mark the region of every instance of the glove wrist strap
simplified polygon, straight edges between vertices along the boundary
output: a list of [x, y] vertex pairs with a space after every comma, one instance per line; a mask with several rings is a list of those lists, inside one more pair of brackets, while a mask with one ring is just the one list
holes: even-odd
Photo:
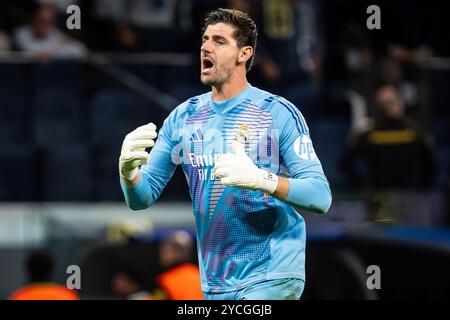
[[271, 172], [270, 172], [260, 169], [261, 176], [259, 189], [270, 194], [273, 194], [276, 189], [278, 185], [278, 176]]
[[125, 179], [129, 181], [133, 181], [135, 178], [137, 174], [139, 169], [138, 168], [134, 168], [133, 170], [125, 172], [120, 172], [120, 175]]

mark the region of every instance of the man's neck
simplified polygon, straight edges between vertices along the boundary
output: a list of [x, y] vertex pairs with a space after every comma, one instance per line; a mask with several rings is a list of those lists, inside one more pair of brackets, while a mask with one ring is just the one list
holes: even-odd
[[212, 97], [214, 101], [219, 102], [227, 100], [237, 95], [243, 91], [248, 86], [248, 82], [246, 76], [240, 77], [232, 78], [227, 82], [223, 84], [219, 87], [213, 86], [212, 89]]

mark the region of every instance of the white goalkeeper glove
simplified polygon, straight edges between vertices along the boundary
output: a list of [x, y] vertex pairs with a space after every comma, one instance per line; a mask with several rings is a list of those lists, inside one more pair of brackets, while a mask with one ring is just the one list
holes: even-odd
[[274, 174], [258, 168], [248, 156], [245, 152], [244, 146], [239, 141], [233, 140], [231, 148], [233, 153], [224, 154], [220, 156], [216, 162], [213, 172], [214, 176], [220, 178], [222, 184], [226, 186], [234, 186], [252, 190], [261, 190], [267, 193], [271, 194], [276, 190], [278, 183], [278, 176]]
[[119, 172], [121, 177], [131, 181], [136, 177], [140, 165], [147, 164], [149, 153], [145, 151], [146, 148], [153, 147], [155, 143], [154, 140], [157, 136], [156, 127], [153, 123], [149, 123], [149, 124], [139, 127], [130, 133], [126, 135], [125, 139], [124, 139], [119, 160]]

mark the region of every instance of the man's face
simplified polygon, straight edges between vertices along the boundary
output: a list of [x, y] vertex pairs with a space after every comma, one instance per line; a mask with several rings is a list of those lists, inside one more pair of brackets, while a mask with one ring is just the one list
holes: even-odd
[[55, 7], [51, 5], [46, 5], [39, 9], [34, 19], [33, 27], [34, 35], [38, 38], [43, 38], [47, 37], [48, 33], [55, 27], [55, 21], [57, 12]]
[[376, 94], [376, 101], [378, 106], [386, 117], [396, 119], [402, 118], [404, 115], [404, 106], [397, 92], [393, 87], [389, 86], [385, 86], [378, 90]]
[[218, 24], [209, 25], [203, 34], [201, 50], [201, 82], [206, 85], [215, 86], [219, 86], [228, 81], [238, 65], [238, 58], [240, 50], [238, 47], [236, 40], [233, 36], [235, 30], [233, 26], [223, 23], [216, 23]]
[[114, 276], [112, 280], [112, 288], [113, 292], [120, 296], [124, 297], [134, 292], [135, 292], [139, 289], [139, 285], [127, 275], [128, 274], [121, 272], [117, 272]]

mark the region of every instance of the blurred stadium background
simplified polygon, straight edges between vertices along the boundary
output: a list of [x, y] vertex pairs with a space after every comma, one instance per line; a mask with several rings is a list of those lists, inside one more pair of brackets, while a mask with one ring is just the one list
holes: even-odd
[[[84, 299], [118, 298], [111, 285], [119, 265], [140, 274], [142, 289], [153, 290], [159, 270], [158, 245], [168, 232], [181, 229], [194, 236], [194, 224], [186, 182], [179, 168], [155, 206], [145, 212], [133, 213], [126, 207], [119, 185], [117, 164], [122, 140], [135, 127], [152, 121], [159, 127], [172, 109], [187, 98], [209, 90], [199, 82], [199, 53], [202, 18], [206, 12], [219, 7], [235, 7], [249, 12], [257, 22], [260, 34], [254, 70], [248, 75], [251, 84], [284, 96], [295, 104], [307, 118], [316, 150], [331, 184], [335, 202], [326, 217], [304, 213], [308, 231], [307, 260], [307, 283], [303, 299], [437, 299], [450, 297], [450, 200], [450, 43], [446, 38], [450, 32], [444, 1], [416, 0], [363, 1], [349, 0], [256, 0], [228, 1], [185, 0], [58, 0], [51, 1], [1, 0], [0, 8], [0, 299], [7, 299], [13, 291], [25, 284], [24, 262], [31, 249], [46, 248], [55, 258], [54, 280], [65, 285], [68, 265], [79, 265], [82, 271], [80, 297]], [[371, 3], [381, 7], [381, 31], [366, 28], [367, 8]], [[66, 7], [76, 3], [81, 9], [81, 30], [68, 30]], [[369, 290], [366, 285], [369, 265], [378, 265], [381, 271], [381, 290]], [[392, 107], [406, 114], [391, 120], [385, 111]], [[195, 252], [190, 252], [191, 261], [195, 262]]]

